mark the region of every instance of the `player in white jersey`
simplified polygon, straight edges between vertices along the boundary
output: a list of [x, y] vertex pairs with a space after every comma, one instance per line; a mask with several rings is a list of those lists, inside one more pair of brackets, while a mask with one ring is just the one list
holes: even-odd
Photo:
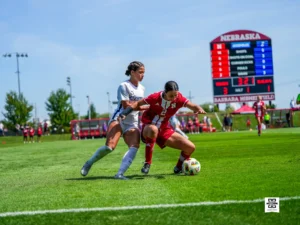
[[188, 139], [188, 137], [180, 128], [180, 123], [178, 119], [177, 120], [176, 115], [173, 115], [169, 120], [170, 124], [174, 131], [175, 131], [180, 134], [187, 139]]
[[115, 176], [116, 179], [127, 179], [123, 175], [129, 167], [135, 157], [139, 147], [140, 141], [140, 131], [138, 127], [138, 111], [134, 111], [129, 114], [124, 121], [118, 121], [117, 119], [120, 113], [132, 103], [141, 99], [144, 97], [144, 92], [145, 88], [140, 84], [144, 76], [145, 70], [144, 66], [141, 62], [135, 61], [129, 64], [125, 74], [131, 78], [124, 82], [119, 85], [117, 97], [118, 97], [118, 106], [109, 122], [109, 125], [106, 140], [106, 144], [98, 149], [94, 154], [84, 165], [81, 170], [81, 175], [86, 176], [94, 163], [113, 151], [115, 148], [122, 134], [126, 144], [127, 144], [129, 149], [125, 154], [122, 161], [120, 168], [118, 172]]

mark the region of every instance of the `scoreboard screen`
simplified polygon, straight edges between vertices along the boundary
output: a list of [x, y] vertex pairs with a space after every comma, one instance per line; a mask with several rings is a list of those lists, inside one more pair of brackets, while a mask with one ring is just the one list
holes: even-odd
[[213, 81], [213, 87], [214, 103], [247, 102], [256, 100], [257, 95], [261, 95], [264, 100], [275, 100], [273, 70], [272, 43], [270, 38], [258, 32], [246, 30], [238, 30], [226, 33], [213, 40], [210, 44], [211, 64], [211, 74]]

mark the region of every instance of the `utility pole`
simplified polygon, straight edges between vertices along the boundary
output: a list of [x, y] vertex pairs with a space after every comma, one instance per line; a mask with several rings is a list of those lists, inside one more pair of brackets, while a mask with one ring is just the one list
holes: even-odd
[[17, 70], [16, 72], [18, 76], [18, 93], [20, 98], [21, 90], [20, 77], [19, 62], [19, 57], [26, 57], [27, 59], [28, 55], [27, 53], [20, 53], [17, 52], [13, 53], [7, 53], [2, 56], [6, 58], [7, 56], [8, 58], [12, 57], [13, 54], [15, 54], [17, 63]]
[[72, 100], [73, 96], [72, 95], [72, 85], [71, 78], [69, 77], [67, 77], [67, 85], [70, 86], [70, 103], [73, 110]]
[[91, 120], [91, 116], [90, 103], [90, 99], [89, 95], [86, 96], [88, 100], [88, 114], [89, 120]]
[[189, 95], [188, 98], [191, 103], [193, 101], [191, 100], [195, 97], [191, 96], [191, 91], [189, 91]]

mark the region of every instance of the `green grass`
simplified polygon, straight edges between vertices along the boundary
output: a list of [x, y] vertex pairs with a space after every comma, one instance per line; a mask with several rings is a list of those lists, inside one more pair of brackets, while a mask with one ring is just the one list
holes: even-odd
[[[111, 179], [118, 169], [126, 147], [121, 140], [115, 152], [95, 164], [87, 177], [81, 177], [79, 172], [83, 164], [105, 140], [60, 141], [29, 144], [19, 144], [15, 143], [4, 145], [0, 148], [0, 168], [1, 172], [0, 187], [0, 213], [7, 212], [60, 209], [104, 207], [136, 206], [160, 204], [169, 204], [212, 201], [261, 199], [268, 197], [300, 196], [300, 128], [286, 129], [268, 130], [259, 138], [255, 132], [238, 132], [191, 135], [190, 139], [195, 143], [197, 148], [193, 156], [201, 162], [201, 172], [196, 176], [173, 175], [172, 170], [179, 156], [179, 151], [168, 148], [161, 150], [156, 146], [150, 173], [146, 177], [139, 172], [144, 158], [144, 145], [142, 145], [133, 164], [126, 174], [131, 179], [127, 181]], [[91, 212], [53, 214], [7, 217], [0, 217], [0, 224], [294, 224], [299, 224], [300, 218], [300, 199], [280, 202], [280, 213], [264, 213], [264, 203], [250, 203], [208, 206], [191, 206], [187, 207]]]

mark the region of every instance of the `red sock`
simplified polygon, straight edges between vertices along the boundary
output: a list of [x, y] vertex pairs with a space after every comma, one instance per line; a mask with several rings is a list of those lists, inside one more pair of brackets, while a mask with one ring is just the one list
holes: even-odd
[[153, 150], [156, 140], [157, 139], [147, 138], [146, 137], [146, 142], [145, 157], [146, 158], [145, 162], [149, 164], [153, 163], [152, 162], [152, 158]]
[[258, 133], [261, 133], [261, 124], [259, 124], [258, 127]]
[[182, 151], [179, 158], [176, 166], [177, 168], [181, 168], [184, 160], [190, 158], [190, 155], [187, 155], [182, 152], [184, 151]]

